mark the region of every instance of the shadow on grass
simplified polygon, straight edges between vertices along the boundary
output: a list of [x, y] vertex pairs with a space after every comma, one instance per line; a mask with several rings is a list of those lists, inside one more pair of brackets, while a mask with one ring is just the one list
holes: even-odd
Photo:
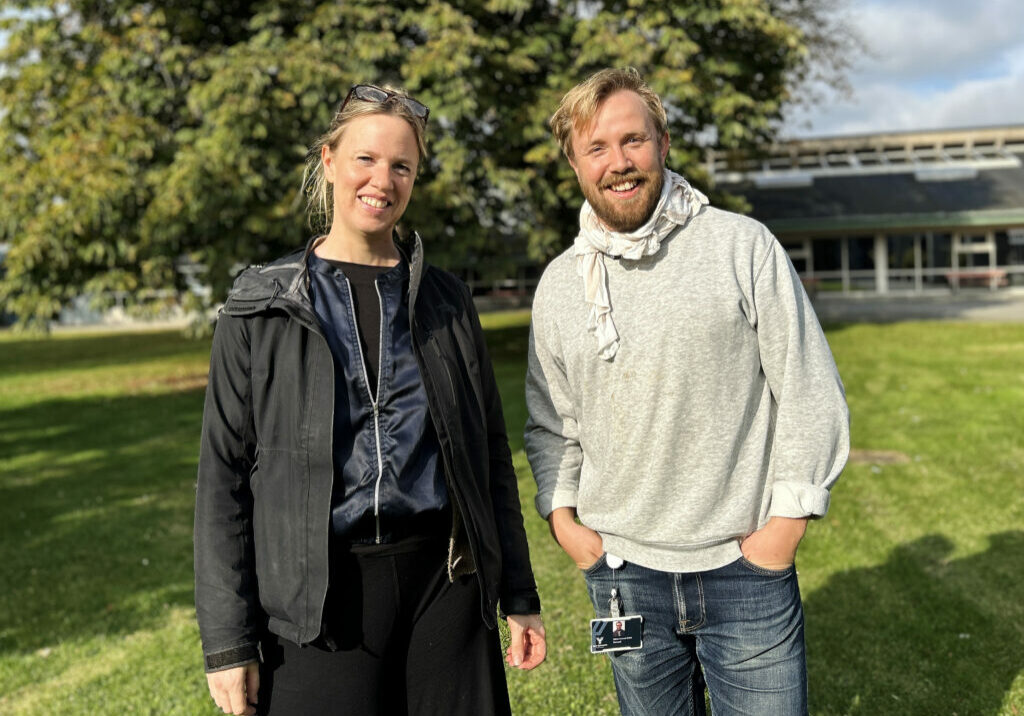
[[159, 622], [168, 606], [192, 606], [192, 512], [203, 391], [195, 390], [155, 395], [47, 401], [0, 412], [0, 584], [0, 653], [29, 652], [63, 641], [95, 635], [124, 635]]
[[911, 715], [996, 713], [1023, 663], [1024, 640], [1019, 626], [1024, 618], [1024, 600], [1019, 592], [1019, 575], [1024, 572], [1024, 531], [1011, 531], [991, 536], [988, 551], [961, 559], [946, 559], [954, 545], [945, 537], [932, 535], [898, 547], [885, 565], [839, 573], [805, 600], [812, 714], [902, 714]]
[[[100, 636], [121, 636], [159, 624], [168, 607], [193, 605], [192, 529], [195, 479], [204, 391], [197, 389], [156, 394], [47, 400], [0, 410], [0, 654], [27, 654], [63, 641]], [[20, 373], [111, 365], [113, 355], [118, 365], [188, 353], [191, 345], [175, 333], [74, 338], [73, 352], [49, 339], [10, 342], [0, 353], [0, 370]], [[517, 394], [521, 396], [527, 328], [515, 327], [488, 331], [486, 337], [496, 359], [500, 382], [517, 381]], [[521, 443], [523, 412], [510, 432]]]

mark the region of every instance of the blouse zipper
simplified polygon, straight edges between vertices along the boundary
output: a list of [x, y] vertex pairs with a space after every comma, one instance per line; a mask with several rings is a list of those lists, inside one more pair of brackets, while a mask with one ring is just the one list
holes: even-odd
[[385, 319], [383, 301], [377, 280], [373, 281], [378, 298], [381, 324], [378, 345], [378, 370], [376, 392], [376, 397], [370, 390], [369, 380], [361, 343], [359, 339], [357, 318], [355, 313], [354, 300], [350, 282], [345, 278], [350, 298], [350, 308], [353, 325], [356, 329], [356, 341], [359, 351], [360, 363], [373, 413], [377, 463], [377, 476], [374, 488], [374, 511], [376, 535], [375, 540], [376, 544], [381, 544], [380, 505], [380, 486], [383, 475], [382, 450], [380, 432], [380, 412], [379, 405], [380, 383], [384, 367], [383, 362], [383, 346], [385, 327]]

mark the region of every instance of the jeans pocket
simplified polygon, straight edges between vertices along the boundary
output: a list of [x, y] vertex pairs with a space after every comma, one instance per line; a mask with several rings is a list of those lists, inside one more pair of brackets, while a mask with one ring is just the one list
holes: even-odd
[[584, 576], [590, 576], [597, 573], [606, 563], [607, 553], [603, 553], [592, 565], [582, 570]]
[[738, 561], [743, 566], [750, 571], [763, 576], [781, 576], [791, 573], [795, 568], [795, 564], [791, 564], [782, 569], [774, 569], [758, 565], [748, 560], [745, 556], [741, 556]]

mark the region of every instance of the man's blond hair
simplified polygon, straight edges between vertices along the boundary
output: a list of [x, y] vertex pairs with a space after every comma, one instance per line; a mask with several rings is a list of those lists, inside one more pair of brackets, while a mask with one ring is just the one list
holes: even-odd
[[646, 105], [658, 139], [667, 132], [667, 117], [660, 98], [644, 80], [634, 67], [620, 68], [609, 68], [599, 71], [569, 91], [563, 98], [549, 122], [554, 135], [564, 153], [570, 160], [574, 158], [572, 143], [572, 133], [586, 128], [593, 119], [603, 101], [617, 91], [628, 90], [636, 93]]

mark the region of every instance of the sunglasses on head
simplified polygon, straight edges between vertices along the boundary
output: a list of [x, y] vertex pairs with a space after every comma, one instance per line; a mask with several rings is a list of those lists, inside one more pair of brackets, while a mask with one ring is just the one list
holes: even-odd
[[359, 84], [352, 87], [338, 110], [339, 115], [352, 98], [362, 101], [380, 104], [384, 104], [391, 100], [401, 103], [407, 109], [416, 117], [426, 122], [430, 111], [425, 105], [410, 97], [402, 95], [371, 85]]

